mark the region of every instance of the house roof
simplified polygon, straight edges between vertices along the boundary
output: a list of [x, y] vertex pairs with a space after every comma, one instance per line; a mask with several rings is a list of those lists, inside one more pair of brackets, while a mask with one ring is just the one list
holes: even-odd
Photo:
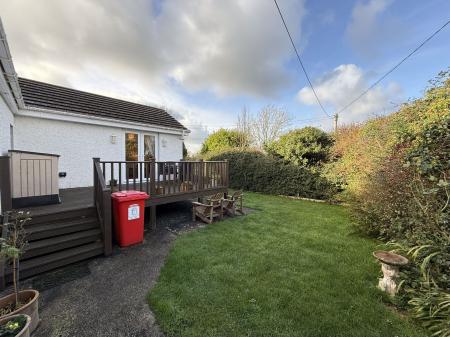
[[19, 78], [19, 82], [24, 102], [26, 107], [31, 107], [63, 111], [67, 112], [99, 117], [109, 118], [146, 124], [186, 130], [187, 129], [166, 111], [162, 109], [104, 96], [32, 80], [23, 78]]

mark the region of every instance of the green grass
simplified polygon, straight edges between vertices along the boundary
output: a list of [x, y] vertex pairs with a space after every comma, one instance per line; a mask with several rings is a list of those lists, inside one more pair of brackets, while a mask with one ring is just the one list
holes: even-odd
[[349, 217], [344, 207], [265, 195], [246, 193], [246, 206], [258, 209], [249, 215], [215, 223], [205, 228], [182, 236], [177, 239], [156, 285], [148, 296], [149, 302], [166, 336], [200, 337], [213, 336], [313, 336], [330, 337], [347, 336], [355, 337], [426, 336], [418, 327], [383, 305], [383, 295], [375, 288], [380, 268], [371, 255], [377, 243], [352, 234]]

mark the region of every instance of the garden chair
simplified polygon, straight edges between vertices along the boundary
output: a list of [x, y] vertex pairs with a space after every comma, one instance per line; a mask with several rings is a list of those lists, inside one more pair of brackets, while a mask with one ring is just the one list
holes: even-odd
[[181, 183], [180, 187], [180, 191], [183, 192], [187, 192], [193, 190], [193, 186], [192, 182], [188, 181], [185, 181]]
[[198, 202], [192, 202], [193, 209], [192, 210], [192, 220], [195, 221], [197, 217], [206, 223], [211, 224], [214, 220], [214, 218], [218, 218], [223, 219], [223, 213], [222, 198], [218, 199], [212, 199], [206, 204]]
[[214, 203], [218, 204], [218, 201], [223, 199], [224, 194], [222, 193], [217, 193], [213, 195], [207, 197], [206, 199], [208, 203]]
[[237, 211], [238, 212], [242, 214], [244, 214], [243, 207], [243, 192], [241, 191], [236, 191], [228, 198], [223, 199], [223, 208], [225, 212], [229, 214], [235, 216]]

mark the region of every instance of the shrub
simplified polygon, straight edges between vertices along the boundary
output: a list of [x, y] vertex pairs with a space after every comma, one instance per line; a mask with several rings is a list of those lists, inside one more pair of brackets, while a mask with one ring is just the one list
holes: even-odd
[[248, 142], [244, 134], [236, 130], [219, 129], [208, 136], [205, 140], [202, 145], [201, 153], [205, 154], [209, 152], [216, 153], [223, 151], [232, 149], [238, 147], [243, 147], [247, 146]]
[[414, 317], [433, 333], [433, 336], [450, 337], [450, 291], [450, 280], [448, 272], [450, 268], [450, 247], [448, 244], [448, 239], [440, 237], [433, 243], [411, 247], [407, 247], [400, 244], [395, 244], [397, 252], [407, 256], [412, 262], [403, 270], [401, 285], [396, 301], [396, 303], [410, 310]]
[[266, 149], [270, 154], [283, 159], [293, 164], [304, 166], [313, 166], [318, 165], [326, 161], [329, 155], [330, 148], [333, 143], [332, 137], [327, 133], [315, 127], [304, 127], [304, 128], [293, 130], [283, 135], [277, 140], [268, 145]]
[[327, 175], [340, 182], [347, 192], [343, 195], [350, 204], [360, 229], [387, 241], [392, 240], [404, 247], [404, 253], [408, 255], [413, 262], [407, 271], [402, 294], [406, 307], [437, 336], [450, 336], [450, 326], [448, 321], [450, 278], [450, 192], [449, 184], [450, 166], [450, 81], [448, 72], [443, 72], [425, 93], [424, 97], [403, 105], [399, 111], [389, 116], [376, 118], [362, 125], [353, 125], [342, 129], [336, 135], [336, 142], [332, 150], [334, 162], [326, 166]]
[[15, 337], [25, 326], [27, 322], [27, 319], [25, 315], [19, 315], [12, 318], [8, 321], [0, 326], [0, 336], [3, 337]]
[[334, 186], [317, 173], [302, 167], [282, 162], [260, 152], [248, 150], [246, 151], [230, 151], [215, 155], [210, 158], [212, 160], [229, 160], [230, 173], [230, 187], [232, 188], [278, 195], [298, 196], [302, 197], [322, 199], [330, 198], [335, 192]]

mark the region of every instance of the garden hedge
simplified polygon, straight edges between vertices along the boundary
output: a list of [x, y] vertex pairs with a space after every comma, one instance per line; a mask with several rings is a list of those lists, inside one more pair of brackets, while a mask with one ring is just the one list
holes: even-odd
[[283, 162], [257, 151], [246, 150], [239, 151], [229, 151], [214, 155], [206, 159], [215, 160], [228, 160], [230, 172], [230, 187], [236, 189], [279, 195], [295, 196], [318, 199], [327, 199], [331, 197], [335, 191], [334, 186], [330, 183], [318, 173], [305, 168]]
[[335, 160], [327, 165], [326, 170], [330, 180], [340, 182], [345, 190], [343, 197], [350, 205], [356, 221], [360, 229], [387, 242], [399, 252], [407, 256], [411, 262], [402, 272], [402, 286], [394, 300], [397, 304], [406, 308], [436, 336], [443, 337], [450, 337], [450, 161], [450, 70], [441, 73], [422, 97], [404, 104], [397, 112], [390, 115], [376, 118], [362, 124], [340, 128], [332, 150]]

